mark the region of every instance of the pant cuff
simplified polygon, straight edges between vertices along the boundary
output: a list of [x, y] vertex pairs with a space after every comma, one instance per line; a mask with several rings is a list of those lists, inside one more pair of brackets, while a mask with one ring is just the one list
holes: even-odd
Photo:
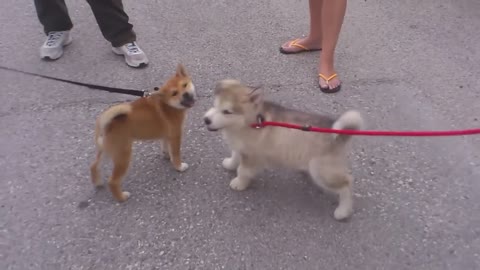
[[115, 38], [110, 41], [113, 47], [119, 47], [124, 45], [128, 43], [136, 41], [136, 34], [133, 30], [129, 30], [116, 36]]

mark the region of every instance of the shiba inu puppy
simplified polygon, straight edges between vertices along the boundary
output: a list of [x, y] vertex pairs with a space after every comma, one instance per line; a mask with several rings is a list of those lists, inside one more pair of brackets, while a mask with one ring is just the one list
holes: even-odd
[[330, 117], [307, 113], [287, 108], [269, 101], [264, 101], [260, 90], [255, 90], [236, 80], [222, 80], [216, 86], [214, 92], [214, 106], [207, 111], [204, 116], [204, 123], [209, 131], [220, 131], [231, 150], [231, 157], [225, 158], [222, 163], [223, 167], [229, 170], [236, 170], [237, 176], [229, 183], [232, 189], [240, 191], [247, 188], [257, 173], [264, 169], [282, 167], [308, 172], [316, 184], [322, 188], [337, 194], [339, 198], [339, 204], [334, 213], [335, 219], [340, 220], [348, 218], [353, 212], [353, 195], [352, 186], [353, 178], [349, 173], [347, 162], [347, 144], [352, 136], [322, 133], [305, 132], [300, 130], [275, 127], [254, 128], [250, 125], [263, 121], [276, 121], [327, 128], [357, 130], [362, 128], [363, 121], [359, 113], [355, 111], [348, 111], [336, 119]]
[[122, 202], [128, 199], [130, 192], [122, 191], [121, 184], [122, 180], [128, 169], [132, 152], [132, 144], [138, 140], [158, 140], [162, 142], [163, 151], [170, 159], [175, 169], [179, 171], [185, 171], [188, 167], [187, 163], [182, 163], [180, 150], [183, 130], [183, 125], [187, 110], [195, 104], [196, 96], [195, 88], [183, 65], [179, 64], [175, 74], [161, 87], [155, 87], [153, 92], [149, 96], [140, 98], [132, 102], [115, 105], [103, 112], [96, 120], [95, 141], [97, 148], [96, 158], [91, 167], [91, 176], [93, 184], [98, 187], [102, 185], [98, 168], [101, 159], [104, 152], [112, 159], [114, 167], [108, 183], [110, 190], [117, 201]]

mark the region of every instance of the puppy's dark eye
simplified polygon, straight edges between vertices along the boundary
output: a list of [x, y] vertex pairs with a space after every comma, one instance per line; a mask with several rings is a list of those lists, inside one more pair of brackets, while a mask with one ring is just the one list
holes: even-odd
[[159, 89], [159, 87], [154, 87], [154, 91], [158, 91]]
[[186, 88], [188, 85], [188, 83], [184, 83], [183, 86], [183, 88]]
[[172, 96], [174, 96], [178, 95], [178, 91], [174, 91], [172, 94]]
[[228, 110], [223, 110], [222, 113], [228, 115], [228, 114], [232, 114], [232, 112]]

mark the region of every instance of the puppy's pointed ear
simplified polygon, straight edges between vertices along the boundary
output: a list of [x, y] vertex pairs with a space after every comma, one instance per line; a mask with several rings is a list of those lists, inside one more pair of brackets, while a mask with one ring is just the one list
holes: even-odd
[[263, 99], [263, 91], [259, 88], [261, 87], [255, 87], [257, 88], [253, 88], [252, 91], [248, 96], [249, 103], [250, 102], [255, 104], [259, 104], [262, 103]]
[[180, 63], [177, 65], [176, 74], [179, 77], [186, 77], [188, 76], [188, 72], [187, 74], [185, 67]]

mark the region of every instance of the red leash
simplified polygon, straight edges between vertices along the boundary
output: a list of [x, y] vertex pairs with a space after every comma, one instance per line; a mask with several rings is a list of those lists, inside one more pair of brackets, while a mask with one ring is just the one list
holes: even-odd
[[285, 123], [264, 121], [259, 123], [252, 124], [252, 128], [262, 128], [268, 126], [284, 127], [286, 128], [297, 129], [305, 131], [310, 131], [322, 133], [331, 133], [351, 135], [378, 136], [412, 136], [416, 137], [435, 136], [458, 136], [480, 134], [480, 129], [455, 130], [439, 131], [392, 131], [358, 130], [339, 130], [327, 128], [322, 128]]

